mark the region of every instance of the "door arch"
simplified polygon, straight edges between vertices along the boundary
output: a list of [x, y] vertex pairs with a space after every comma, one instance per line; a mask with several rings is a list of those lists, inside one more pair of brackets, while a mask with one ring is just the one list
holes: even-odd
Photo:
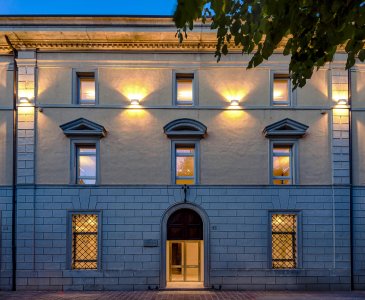
[[160, 283], [160, 287], [164, 288], [169, 280], [167, 276], [169, 272], [168, 269], [170, 267], [167, 262], [168, 255], [171, 251], [172, 243], [175, 247], [174, 251], [177, 251], [177, 246], [175, 242], [183, 242], [181, 247], [189, 247], [191, 250], [195, 240], [196, 241], [200, 241], [203, 248], [202, 251], [202, 259], [201, 263], [202, 267], [202, 277], [199, 281], [203, 282], [204, 287], [209, 287], [209, 220], [205, 211], [195, 204], [184, 203], [175, 205], [169, 208], [162, 217], [161, 228], [161, 262]]

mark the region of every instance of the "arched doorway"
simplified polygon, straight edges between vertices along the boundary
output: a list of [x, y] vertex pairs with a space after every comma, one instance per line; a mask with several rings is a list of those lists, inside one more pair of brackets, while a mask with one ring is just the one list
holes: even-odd
[[186, 204], [179, 204], [169, 209], [164, 216], [162, 224], [162, 255], [161, 264], [162, 268], [161, 281], [161, 287], [182, 288], [192, 288], [208, 286], [207, 272], [208, 262], [208, 251], [207, 247], [208, 231], [208, 220], [206, 215], [194, 205]]
[[190, 209], [180, 209], [172, 214], [168, 220], [167, 225], [167, 252], [168, 275], [167, 282], [202, 282], [202, 257], [204, 256], [203, 249], [203, 224], [201, 218], [196, 212]]

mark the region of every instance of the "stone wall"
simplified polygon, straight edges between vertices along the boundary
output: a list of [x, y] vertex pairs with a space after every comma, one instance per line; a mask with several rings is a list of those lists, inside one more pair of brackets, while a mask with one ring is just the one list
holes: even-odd
[[12, 274], [12, 187], [0, 187], [0, 290], [10, 290], [12, 282], [11, 280]]
[[[169, 207], [182, 202], [184, 196], [181, 188], [174, 186], [116, 186], [102, 187], [38, 186], [19, 188], [18, 193], [18, 215], [23, 217], [18, 219], [18, 289], [89, 290], [95, 289], [102, 290], [145, 290], [159, 286], [161, 247], [161, 221], [165, 212]], [[209, 285], [226, 289], [323, 289], [350, 290], [349, 192], [347, 188], [333, 189], [329, 186], [313, 187], [294, 186], [288, 187], [242, 186], [199, 186], [188, 189], [187, 200], [205, 211], [209, 219], [210, 244], [209, 249]], [[101, 269], [97, 271], [80, 271], [70, 270], [67, 227], [68, 212], [96, 210], [101, 212]], [[298, 245], [299, 267], [294, 270], [272, 270], [270, 266], [270, 230], [269, 211], [294, 211], [299, 214]], [[158, 239], [158, 247], [143, 247], [144, 239]]]

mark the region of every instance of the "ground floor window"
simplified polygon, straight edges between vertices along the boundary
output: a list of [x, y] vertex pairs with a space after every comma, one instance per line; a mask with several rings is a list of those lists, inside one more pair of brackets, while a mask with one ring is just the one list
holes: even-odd
[[72, 214], [72, 269], [98, 269], [98, 214]]
[[272, 269], [291, 269], [297, 267], [297, 215], [293, 214], [271, 214], [271, 226], [272, 230], [271, 234], [272, 246], [271, 244], [272, 252]]

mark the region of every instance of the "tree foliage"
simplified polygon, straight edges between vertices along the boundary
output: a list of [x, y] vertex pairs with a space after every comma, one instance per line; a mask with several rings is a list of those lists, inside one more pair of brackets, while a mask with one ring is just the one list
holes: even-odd
[[289, 71], [292, 79], [294, 88], [304, 86], [307, 79], [311, 78], [314, 70], [333, 60], [335, 54], [338, 47], [343, 47], [347, 55], [346, 70], [354, 65], [357, 57], [361, 62], [365, 60], [364, 42], [365, 38], [365, 1], [355, 0], [179, 0], [174, 16], [174, 20], [180, 42], [187, 37], [187, 31], [193, 30], [194, 22], [200, 19], [205, 23], [209, 22], [212, 29], [217, 31], [217, 39], [215, 56], [220, 60], [222, 55], [227, 55], [232, 44], [242, 48], [242, 54], [253, 54], [248, 64], [248, 68], [256, 67], [269, 57], [282, 46], [284, 55], [290, 55]]

